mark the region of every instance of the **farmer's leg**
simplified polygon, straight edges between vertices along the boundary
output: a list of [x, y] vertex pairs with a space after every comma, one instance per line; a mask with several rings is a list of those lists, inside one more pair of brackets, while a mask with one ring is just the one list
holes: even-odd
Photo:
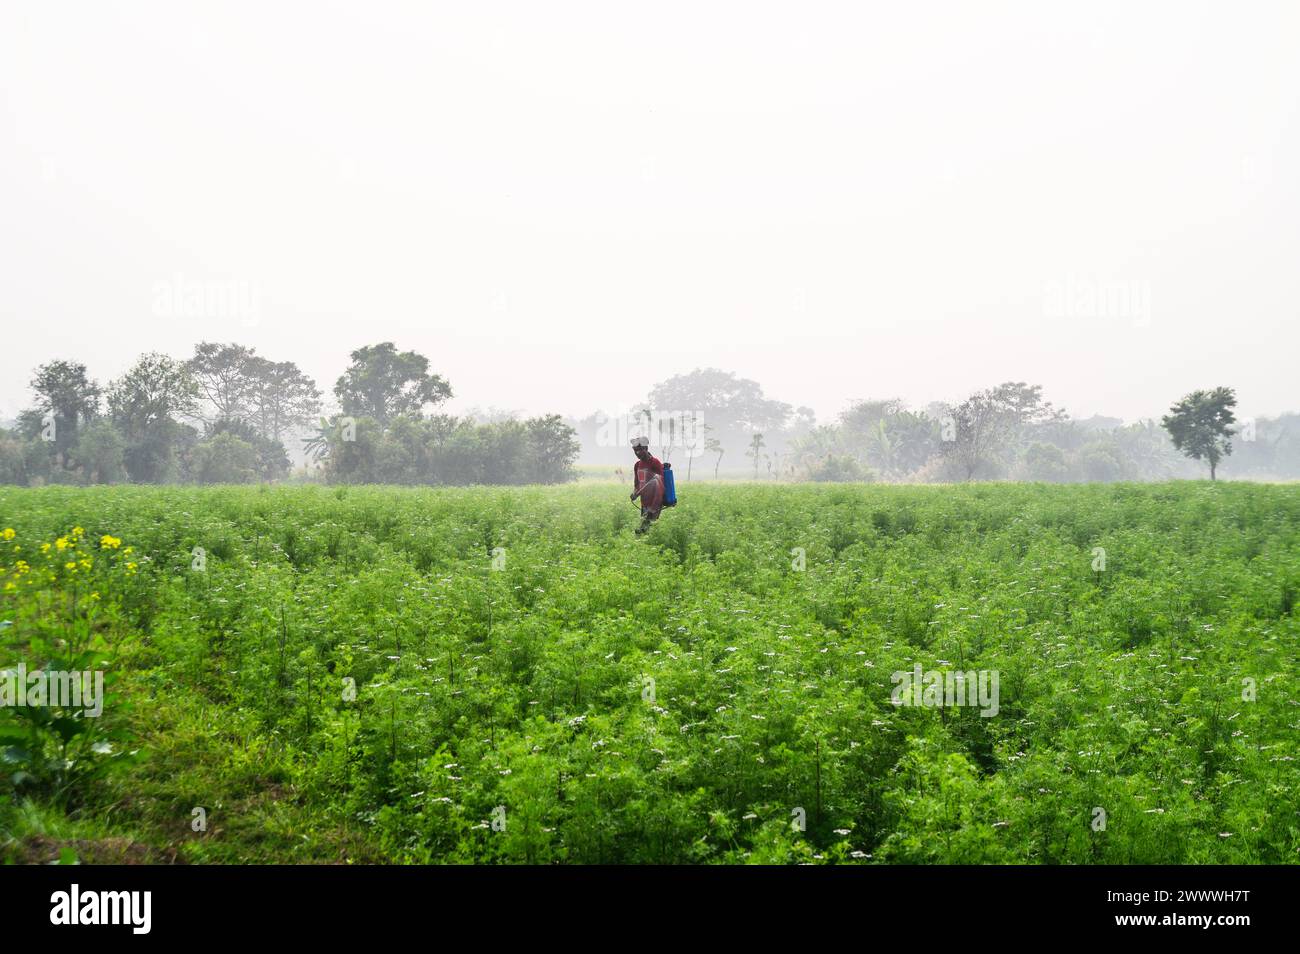
[[642, 512], [642, 521], [636, 532], [643, 533], [649, 528], [650, 523], [658, 518], [663, 505], [663, 484], [657, 475], [653, 475], [642, 488], [640, 499]]

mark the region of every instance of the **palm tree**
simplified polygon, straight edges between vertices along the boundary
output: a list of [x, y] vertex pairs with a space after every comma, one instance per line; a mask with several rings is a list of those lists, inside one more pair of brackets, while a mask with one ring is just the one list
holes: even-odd
[[337, 429], [327, 418], [321, 417], [318, 426], [312, 436], [303, 439], [305, 453], [317, 464], [329, 457], [331, 440], [338, 437]]
[[746, 455], [754, 458], [754, 476], [756, 481], [758, 478], [758, 470], [760, 461], [763, 455], [761, 453], [762, 449], [765, 445], [762, 433], [755, 432], [752, 437], [749, 450]]
[[885, 418], [881, 418], [870, 427], [865, 434], [866, 454], [869, 463], [874, 463], [882, 472], [892, 475], [896, 465], [897, 449], [895, 442], [891, 438]]
[[689, 482], [691, 475], [692, 463], [698, 447], [698, 438], [696, 441], [686, 446], [688, 464], [687, 481]]
[[810, 469], [825, 460], [833, 454], [838, 452], [839, 436], [836, 428], [824, 425], [813, 428], [795, 442], [794, 452], [799, 466], [805, 469]]
[[718, 471], [722, 457], [725, 451], [719, 439], [709, 435], [713, 428], [707, 423], [703, 425], [706, 434], [705, 443], [705, 453], [716, 454], [717, 458], [715, 465], [715, 481], [718, 477]]

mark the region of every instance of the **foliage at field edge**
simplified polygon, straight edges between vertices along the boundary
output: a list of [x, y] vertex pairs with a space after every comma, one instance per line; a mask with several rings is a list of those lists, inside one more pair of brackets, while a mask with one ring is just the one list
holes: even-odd
[[[895, 487], [697, 486], [641, 540], [632, 537], [637, 510], [607, 487], [437, 490], [355, 488], [0, 488], [0, 664], [107, 670], [109, 694], [100, 720], [49, 710], [0, 708], [0, 858], [7, 860], [565, 862], [1295, 863], [1300, 857], [1300, 785], [1296, 785], [1300, 488], [1282, 486], [1176, 483], [1163, 485]], [[997, 670], [999, 711], [892, 705], [892, 672]]]

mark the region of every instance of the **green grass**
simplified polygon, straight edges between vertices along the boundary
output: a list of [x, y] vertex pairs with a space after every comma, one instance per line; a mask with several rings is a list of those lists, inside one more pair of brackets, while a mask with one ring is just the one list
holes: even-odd
[[[229, 862], [611, 862], [1294, 863], [1300, 859], [1297, 662], [1300, 651], [1300, 487], [1251, 484], [1174, 483], [1106, 486], [976, 485], [958, 487], [679, 485], [680, 500], [643, 539], [632, 534], [638, 513], [618, 487], [417, 490], [384, 488], [0, 488], [0, 578], [1, 664], [78, 661], [110, 673], [104, 718], [47, 723], [18, 709], [0, 709], [0, 859], [53, 860], [70, 849], [82, 860]], [[892, 705], [893, 671], [997, 670], [999, 711]], [[67, 551], [39, 551], [79, 525], [91, 568], [65, 569]], [[205, 569], [192, 570], [194, 547], [205, 549]], [[19, 558], [34, 568], [20, 580], [11, 572]], [[206, 811], [206, 831], [192, 830], [197, 807]]]

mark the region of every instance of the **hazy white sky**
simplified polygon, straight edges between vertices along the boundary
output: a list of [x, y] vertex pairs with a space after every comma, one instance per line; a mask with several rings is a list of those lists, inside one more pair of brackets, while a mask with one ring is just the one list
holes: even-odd
[[[1300, 3], [1280, 3], [516, 3], [75, 3], [2, 1], [0, 25], [0, 417], [27, 405], [31, 368], [56, 356], [83, 361], [105, 383], [148, 349], [186, 357], [198, 340], [241, 341], [274, 360], [295, 359], [328, 392], [355, 347], [388, 339], [426, 354], [457, 391], [456, 404], [579, 414], [640, 400], [656, 380], [700, 366], [718, 366], [761, 381], [769, 395], [832, 417], [852, 398], [900, 396], [918, 405], [1010, 379], [1034, 381], [1076, 415], [1152, 416], [1193, 387], [1236, 386], [1243, 416], [1300, 408]], [[236, 294], [186, 307], [186, 294], [225, 288]]]

